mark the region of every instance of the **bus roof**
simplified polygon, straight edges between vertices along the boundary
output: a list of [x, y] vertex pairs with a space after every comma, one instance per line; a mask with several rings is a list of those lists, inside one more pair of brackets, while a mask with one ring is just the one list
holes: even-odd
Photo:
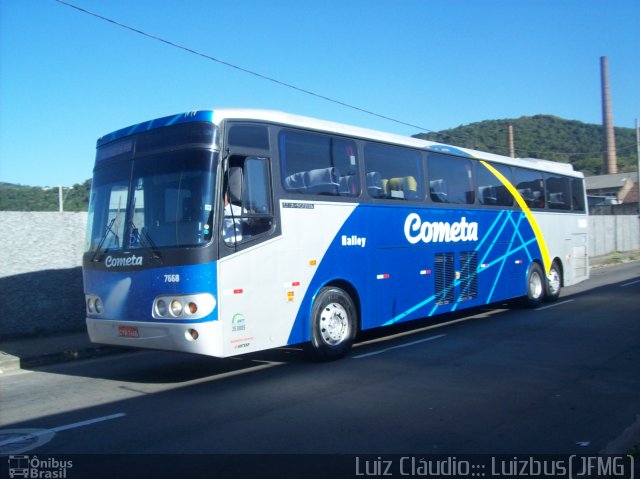
[[572, 165], [568, 163], [562, 163], [536, 158], [512, 158], [500, 155], [459, 147], [444, 144], [416, 138], [388, 133], [359, 127], [271, 110], [247, 109], [222, 109], [213, 111], [214, 122], [218, 124], [225, 120], [247, 120], [271, 122], [278, 124], [355, 137], [363, 139], [374, 140], [433, 151], [497, 162], [517, 166], [581, 177], [584, 175], [574, 170]]
[[100, 138], [97, 143], [98, 147], [118, 139], [140, 132], [181, 123], [204, 121], [212, 122], [219, 125], [226, 120], [262, 121], [276, 123], [281, 125], [301, 128], [383, 142], [426, 150], [491, 161], [500, 163], [579, 177], [584, 177], [581, 172], [574, 171], [571, 164], [532, 158], [512, 158], [504, 156], [420, 139], [412, 137], [399, 135], [323, 120], [271, 110], [249, 109], [218, 109], [210, 110], [191, 111], [143, 122], [115, 131]]

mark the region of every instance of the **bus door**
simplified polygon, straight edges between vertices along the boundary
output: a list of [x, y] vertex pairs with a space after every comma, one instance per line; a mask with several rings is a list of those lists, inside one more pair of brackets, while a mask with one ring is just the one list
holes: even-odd
[[277, 254], [269, 250], [274, 245], [265, 243], [276, 235], [276, 223], [274, 213], [270, 170], [270, 158], [259, 156], [247, 156], [235, 154], [224, 160], [221, 201], [218, 210], [219, 253], [218, 274], [219, 319], [223, 322], [225, 355], [236, 354], [264, 348], [270, 346], [260, 342], [269, 337], [270, 306], [279, 292], [276, 286], [277, 282], [269, 279], [277, 275]]

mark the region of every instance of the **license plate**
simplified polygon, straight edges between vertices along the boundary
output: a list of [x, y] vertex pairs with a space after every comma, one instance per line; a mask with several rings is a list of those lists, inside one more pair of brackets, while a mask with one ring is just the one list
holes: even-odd
[[139, 336], [139, 332], [137, 327], [127, 326], [119, 326], [118, 329], [119, 336], [121, 337], [138, 338]]

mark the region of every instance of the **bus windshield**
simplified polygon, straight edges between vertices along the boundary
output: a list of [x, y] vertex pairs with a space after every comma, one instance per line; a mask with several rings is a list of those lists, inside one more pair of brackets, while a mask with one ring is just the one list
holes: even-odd
[[210, 151], [191, 149], [110, 163], [95, 170], [91, 192], [85, 251], [95, 253], [94, 261], [99, 261], [101, 252], [131, 250], [143, 248], [155, 253], [162, 248], [191, 247], [206, 244], [211, 240], [214, 207], [213, 202], [215, 179], [215, 167], [217, 154]]

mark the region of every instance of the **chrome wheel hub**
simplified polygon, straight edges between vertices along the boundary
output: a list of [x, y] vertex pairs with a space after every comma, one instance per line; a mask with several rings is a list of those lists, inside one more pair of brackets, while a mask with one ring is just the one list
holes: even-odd
[[547, 278], [549, 289], [549, 293], [552, 295], [556, 294], [560, 289], [560, 275], [556, 269], [552, 268]]
[[329, 303], [321, 313], [319, 326], [321, 335], [324, 341], [330, 345], [337, 345], [346, 339], [349, 333], [349, 319], [348, 314], [344, 307], [338, 303]]

